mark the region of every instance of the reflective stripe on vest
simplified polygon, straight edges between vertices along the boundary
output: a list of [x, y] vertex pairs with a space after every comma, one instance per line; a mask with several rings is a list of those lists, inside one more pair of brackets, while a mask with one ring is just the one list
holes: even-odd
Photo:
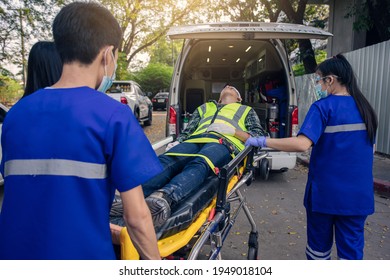
[[89, 179], [103, 179], [107, 177], [107, 169], [106, 164], [97, 164], [93, 163], [70, 160], [60, 159], [31, 159], [27, 160], [10, 160], [6, 162], [4, 168], [5, 177], [15, 175], [29, 175], [33, 176], [38, 175], [69, 176], [74, 176]]
[[327, 126], [325, 129], [324, 133], [331, 133], [344, 132], [359, 131], [366, 130], [366, 126], [365, 123], [359, 123], [355, 124], [347, 124], [331, 126]]
[[[236, 103], [231, 103], [222, 107], [219, 111], [215, 119], [214, 123], [223, 123], [231, 126], [242, 131], [246, 131], [245, 120], [251, 108], [247, 106]], [[198, 127], [192, 135], [197, 135], [206, 132], [208, 127], [211, 123], [214, 116], [217, 111], [217, 106], [214, 102], [209, 102], [204, 104], [197, 109], [201, 117]], [[240, 140], [233, 136], [225, 135], [223, 136], [231, 141], [240, 151], [244, 149], [244, 144]], [[189, 140], [192, 142], [196, 142], [196, 140]]]

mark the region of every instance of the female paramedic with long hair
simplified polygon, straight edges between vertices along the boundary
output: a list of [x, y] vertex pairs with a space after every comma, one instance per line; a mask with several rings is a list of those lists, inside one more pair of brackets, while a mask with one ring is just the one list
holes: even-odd
[[377, 128], [377, 117], [373, 109], [358, 87], [352, 67], [343, 55], [339, 54], [322, 62], [317, 68], [316, 75], [316, 91], [320, 99], [312, 104], [297, 137], [276, 139], [263, 137], [249, 138], [246, 142], [247, 146], [269, 147], [278, 150], [297, 152], [306, 151], [313, 145], [310, 162], [309, 171], [304, 200], [307, 214], [307, 240], [306, 255], [308, 259], [330, 259], [332, 247], [335, 238], [338, 259], [363, 259], [364, 237], [364, 228], [366, 217], [374, 212], [374, 197], [372, 168], [375, 137]]
[[33, 45], [30, 51], [28, 59], [27, 76], [26, 86], [23, 97], [25, 97], [31, 94], [40, 89], [51, 86], [58, 81], [61, 75], [62, 71], [63, 64], [56, 48], [54, 42], [48, 41], [39, 41]]

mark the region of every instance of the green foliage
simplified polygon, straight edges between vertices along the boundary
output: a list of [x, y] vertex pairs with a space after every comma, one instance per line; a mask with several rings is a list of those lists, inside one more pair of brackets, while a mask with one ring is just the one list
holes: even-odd
[[[302, 62], [301, 62], [292, 66], [293, 72], [295, 76], [301, 76], [306, 74], [304, 66]], [[324, 50], [316, 50], [315, 53], [315, 57], [317, 64], [321, 63], [323, 61], [327, 58], [327, 52]]]
[[23, 94], [23, 89], [21, 85], [18, 82], [7, 75], [3, 75], [7, 73], [0, 73], [0, 102], [8, 106], [10, 106], [15, 103], [18, 99], [20, 99]]
[[328, 5], [316, 4], [317, 5], [311, 4], [313, 5], [307, 4], [306, 7], [304, 17], [304, 22], [308, 22], [311, 25], [315, 27], [323, 29], [326, 25], [327, 20], [328, 22], [329, 12], [329, 7]]
[[149, 48], [150, 59], [150, 63], [155, 64], [155, 63], [159, 63], [169, 65], [174, 65], [174, 62], [180, 50], [182, 45], [182, 41], [180, 40], [168, 40], [164, 37], [163, 37], [153, 45]]
[[[350, 18], [354, 20], [353, 25], [353, 29], [358, 32], [368, 31], [368, 37], [372, 37], [366, 43], [377, 43], [389, 40], [390, 38], [390, 0], [363, 0], [361, 1], [356, 1], [347, 8], [344, 18]], [[374, 36], [370, 36], [369, 33], [374, 34]]]
[[127, 70], [127, 65], [128, 67], [127, 61], [126, 54], [119, 52], [118, 55], [116, 75], [116, 80], [134, 80], [131, 78], [133, 78], [132, 74]]
[[2, 0], [0, 3], [0, 62], [5, 63], [2, 65], [13, 64], [21, 68], [26, 67], [26, 60], [30, 47], [38, 40], [50, 40], [51, 36], [51, 24], [55, 14], [59, 10], [60, 6], [63, 1], [53, 0], [26, 0], [22, 1], [6, 0]]
[[370, 29], [373, 25], [373, 22], [368, 12], [368, 5], [367, 1], [362, 1], [362, 3], [357, 4], [355, 3], [347, 8], [348, 12], [345, 14], [344, 18], [356, 18], [356, 19], [353, 23], [353, 29], [356, 31], [366, 31]]
[[144, 52], [162, 38], [164, 38], [169, 28], [174, 25], [178, 25], [192, 23], [191, 19], [198, 9], [204, 5], [202, 0], [184, 0], [179, 3], [175, 0], [166, 0], [162, 1], [148, 0], [135, 0], [131, 1], [119, 0], [115, 1], [109, 0], [101, 0], [99, 1], [112, 12], [118, 21], [123, 33], [123, 39], [120, 47], [120, 51], [126, 53], [128, 67], [133, 63], [136, 55]]
[[160, 91], [160, 90], [167, 91], [169, 88], [171, 81], [173, 71], [173, 67], [169, 66], [165, 64], [157, 63], [149, 63], [149, 65], [134, 75], [134, 80], [139, 83], [145, 92], [151, 92], [154, 94]]
[[306, 74], [305, 71], [304, 66], [302, 62], [299, 63], [292, 66], [293, 72], [295, 76], [301, 76]]
[[287, 50], [288, 54], [289, 54], [296, 49], [299, 48], [299, 45], [297, 40], [291, 39], [286, 39], [285, 42], [285, 46]]

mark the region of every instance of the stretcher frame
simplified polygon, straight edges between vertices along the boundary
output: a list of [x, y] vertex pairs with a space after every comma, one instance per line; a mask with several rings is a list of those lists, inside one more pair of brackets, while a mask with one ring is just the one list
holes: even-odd
[[[249, 186], [254, 179], [254, 163], [266, 157], [267, 153], [258, 153], [256, 148], [251, 147], [247, 147], [232, 160], [220, 169], [218, 176], [219, 177], [217, 194], [210, 204], [204, 208], [196, 219], [186, 229], [167, 237], [158, 240], [158, 246], [161, 258], [170, 259], [183, 259], [194, 260], [200, 258], [200, 253], [203, 247], [209, 246], [210, 250], [209, 254], [207, 255], [209, 260], [222, 259], [221, 252], [224, 242], [233, 226], [240, 211], [243, 210], [251, 228], [248, 243], [248, 250], [247, 259], [257, 259], [258, 253], [258, 233], [256, 224], [252, 216], [246, 203], [246, 199], [241, 193], [240, 188], [244, 185]], [[113, 237], [113, 243], [120, 244], [120, 259], [138, 260], [140, 257], [130, 239], [126, 227], [122, 227], [111, 225], [111, 230]], [[152, 145], [154, 150], [157, 150], [174, 140], [171, 136]], [[238, 206], [232, 212], [230, 205], [233, 202], [237, 202]]]

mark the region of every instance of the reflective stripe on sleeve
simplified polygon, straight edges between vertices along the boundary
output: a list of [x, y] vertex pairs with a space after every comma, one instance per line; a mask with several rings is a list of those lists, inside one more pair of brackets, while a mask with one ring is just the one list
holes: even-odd
[[5, 177], [15, 175], [43, 175], [66, 176], [74, 176], [89, 179], [103, 179], [107, 177], [107, 168], [106, 164], [99, 164], [77, 161], [72, 160], [56, 159], [34, 159], [30, 160], [10, 160], [5, 163], [4, 169]]
[[202, 104], [200, 107], [200, 111], [201, 110], [199, 113], [200, 116], [202, 117], [206, 112], [206, 104]]
[[[207, 122], [213, 118], [213, 116], [208, 116], [210, 117], [202, 118], [200, 121], [198, 127], [200, 127], [200, 126], [205, 124]], [[207, 124], [208, 126], [208, 123]]]
[[331, 133], [344, 132], [359, 131], [366, 130], [366, 127], [364, 123], [359, 123], [355, 124], [348, 124], [332, 126], [327, 126], [325, 129], [324, 133]]

